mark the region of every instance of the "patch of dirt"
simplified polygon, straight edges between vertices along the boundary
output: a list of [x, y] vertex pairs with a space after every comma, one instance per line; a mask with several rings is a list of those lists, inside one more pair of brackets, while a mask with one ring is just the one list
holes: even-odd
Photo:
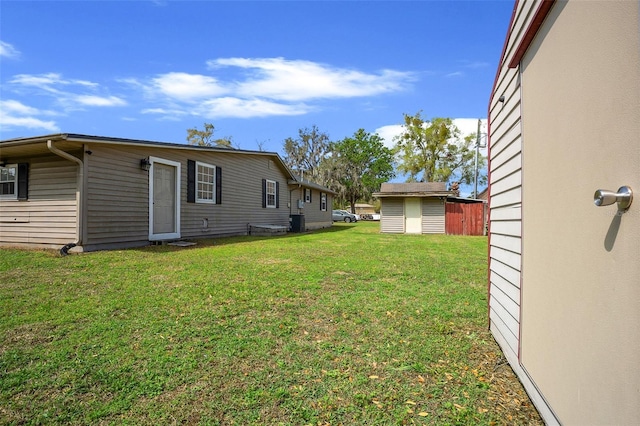
[[42, 323], [20, 325], [11, 330], [8, 330], [5, 335], [5, 339], [6, 344], [0, 346], [0, 354], [5, 352], [6, 348], [13, 347], [32, 347], [49, 343], [56, 339], [60, 338], [59, 333], [55, 325], [44, 322]]

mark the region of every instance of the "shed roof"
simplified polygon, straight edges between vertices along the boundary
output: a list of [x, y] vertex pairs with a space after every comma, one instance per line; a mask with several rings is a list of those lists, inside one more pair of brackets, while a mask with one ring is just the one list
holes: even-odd
[[448, 196], [452, 195], [452, 192], [446, 190], [446, 182], [412, 182], [410, 183], [383, 183], [379, 192], [373, 194], [374, 196], [379, 198], [390, 197], [431, 197]]

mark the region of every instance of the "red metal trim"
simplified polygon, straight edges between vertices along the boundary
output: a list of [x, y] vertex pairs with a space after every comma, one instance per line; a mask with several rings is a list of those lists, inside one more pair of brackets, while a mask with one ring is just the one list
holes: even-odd
[[534, 38], [556, 0], [543, 0], [536, 11], [530, 24], [526, 30], [522, 39], [510, 61], [508, 67], [511, 68], [517, 68], [522, 58], [531, 44]]

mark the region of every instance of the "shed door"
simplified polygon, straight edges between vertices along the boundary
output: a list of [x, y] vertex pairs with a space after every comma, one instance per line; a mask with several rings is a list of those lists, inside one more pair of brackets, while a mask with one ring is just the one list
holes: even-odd
[[179, 226], [179, 163], [170, 162], [166, 160], [156, 159], [152, 161], [150, 191], [150, 240], [174, 239], [180, 237]]
[[412, 234], [422, 234], [422, 221], [421, 198], [405, 198], [405, 233]]
[[[520, 361], [562, 424], [638, 424], [640, 417], [640, 137], [640, 46], [638, 2], [588, 2], [556, 2], [522, 62], [523, 191], [522, 311]], [[616, 205], [596, 207], [592, 201], [596, 189], [616, 190], [627, 184], [635, 191], [633, 204], [627, 213], [619, 214]]]

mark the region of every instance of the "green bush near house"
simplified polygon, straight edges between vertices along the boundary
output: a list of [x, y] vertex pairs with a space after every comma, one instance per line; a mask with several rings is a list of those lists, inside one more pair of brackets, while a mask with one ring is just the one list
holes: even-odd
[[246, 237], [200, 241], [193, 247], [154, 246], [135, 250], [111, 251], [60, 257], [56, 251], [0, 250], [0, 424], [206, 424], [211, 425], [400, 424], [542, 424], [487, 330], [486, 237], [430, 236], [379, 234], [379, 222], [365, 222], [354, 225], [340, 224], [323, 231], [268, 238]]

